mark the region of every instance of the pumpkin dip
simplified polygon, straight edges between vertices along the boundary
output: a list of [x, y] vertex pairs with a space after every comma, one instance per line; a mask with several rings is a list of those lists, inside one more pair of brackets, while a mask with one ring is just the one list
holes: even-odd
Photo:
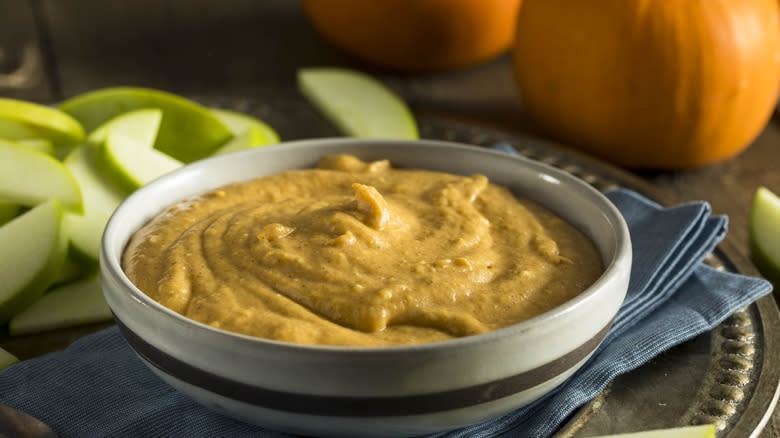
[[520, 322], [556, 307], [585, 290], [602, 272], [601, 260], [594, 246], [583, 234], [535, 203], [517, 198], [506, 189], [490, 183], [483, 175], [461, 176], [422, 170], [393, 169], [388, 161], [363, 162], [353, 156], [339, 155], [324, 158], [316, 169], [293, 170], [247, 182], [228, 185], [176, 205], [158, 215], [133, 236], [122, 257], [123, 269], [137, 288], [170, 309], [210, 326], [248, 335], [296, 343], [361, 346], [376, 346], [423, 343], [482, 333]]

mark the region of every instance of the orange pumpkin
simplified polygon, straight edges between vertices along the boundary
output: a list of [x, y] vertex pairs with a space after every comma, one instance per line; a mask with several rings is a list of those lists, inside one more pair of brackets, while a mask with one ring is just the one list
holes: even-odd
[[432, 71], [459, 68], [489, 60], [510, 48], [514, 35], [517, 11], [521, 0], [303, 0], [302, 5], [311, 24], [329, 42], [351, 54], [377, 65], [401, 71]]
[[682, 169], [721, 161], [733, 156], [749, 145], [767, 123], [776, 102], [780, 80], [780, 13], [777, 0], [594, 0], [580, 1], [558, 0], [525, 0], [518, 14], [517, 33], [513, 56], [515, 76], [525, 111], [550, 135], [620, 165], [635, 168]]

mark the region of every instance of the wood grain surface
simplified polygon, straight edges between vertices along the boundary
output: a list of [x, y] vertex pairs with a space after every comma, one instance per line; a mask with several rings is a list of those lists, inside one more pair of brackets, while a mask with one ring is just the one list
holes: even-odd
[[[404, 96], [415, 110], [431, 112], [514, 133], [532, 133], [543, 136], [525, 116], [512, 77], [510, 56], [505, 55], [479, 66], [451, 72], [404, 77], [365, 65], [326, 44], [308, 25], [297, 0], [234, 0], [225, 3], [206, 0], [77, 0], [0, 0], [0, 95], [50, 103], [94, 88], [117, 85], [141, 85], [189, 95], [259, 96], [271, 89], [295, 92], [295, 72], [299, 67], [333, 65], [357, 68], [375, 75]], [[728, 242], [745, 260], [749, 260], [748, 231], [749, 208], [756, 188], [763, 185], [780, 194], [780, 114], [776, 112], [762, 133], [746, 151], [725, 163], [681, 172], [642, 172], [636, 174], [674, 202], [708, 200], [716, 214], [729, 215]], [[780, 437], [780, 407], [762, 433], [761, 438]]]

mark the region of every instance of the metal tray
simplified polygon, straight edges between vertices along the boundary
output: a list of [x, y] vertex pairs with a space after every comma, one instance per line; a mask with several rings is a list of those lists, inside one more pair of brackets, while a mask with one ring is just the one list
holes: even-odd
[[[780, 391], [780, 314], [772, 296], [767, 296], [734, 314], [713, 330], [663, 353], [640, 368], [616, 378], [600, 395], [576, 412], [558, 432], [555, 438], [569, 438], [706, 423], [716, 423], [719, 438], [757, 437], [772, 414]], [[557, 167], [581, 178], [603, 192], [621, 186], [637, 191], [663, 204], [671, 203], [646, 183], [631, 174], [559, 145], [533, 137], [514, 135], [429, 114], [416, 114], [422, 137], [486, 146], [501, 142], [511, 144], [523, 155]], [[316, 137], [339, 136], [338, 132], [298, 95], [273, 94], [252, 98], [197, 96], [192, 98], [208, 106], [225, 108], [252, 114], [268, 122], [285, 141]], [[99, 324], [16, 338], [0, 332], [0, 346], [25, 359], [63, 348], [75, 339], [103, 328], [111, 324]], [[706, 261], [719, 269], [754, 275], [753, 267], [724, 242]]]

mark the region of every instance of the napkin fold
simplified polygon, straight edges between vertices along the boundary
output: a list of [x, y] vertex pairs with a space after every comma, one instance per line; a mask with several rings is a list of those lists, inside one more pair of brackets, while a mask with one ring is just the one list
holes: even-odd
[[[483, 423], [436, 435], [437, 438], [506, 436], [540, 438], [549, 436], [578, 408], [593, 398], [615, 377], [636, 368], [662, 352], [715, 327], [731, 314], [770, 292], [772, 287], [766, 280], [720, 271], [705, 265], [702, 261], [726, 234], [727, 218], [712, 215], [708, 203], [692, 202], [667, 209], [632, 191], [621, 189], [606, 194], [626, 218], [633, 244], [633, 265], [628, 293], [611, 330], [591, 359], [574, 375], [548, 395], [528, 406]], [[62, 437], [198, 437], [227, 436], [256, 437], [287, 437], [291, 436], [233, 420], [200, 406], [167, 385], [142, 364], [114, 326], [77, 341], [64, 350], [19, 363], [0, 373], [0, 401], [35, 416], [50, 425]]]

